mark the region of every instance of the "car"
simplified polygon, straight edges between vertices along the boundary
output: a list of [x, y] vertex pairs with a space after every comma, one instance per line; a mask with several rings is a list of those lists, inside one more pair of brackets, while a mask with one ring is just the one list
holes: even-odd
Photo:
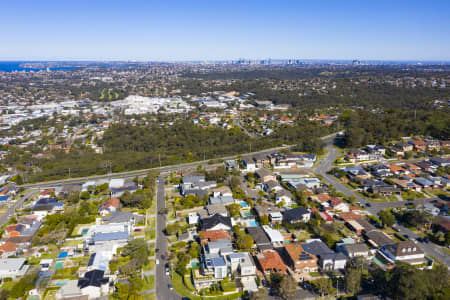
[[173, 290], [173, 288], [172, 284], [169, 284], [168, 286], [169, 290]]
[[156, 263], [155, 261], [156, 265], [159, 265], [159, 259], [156, 259]]
[[404, 205], [409, 206], [411, 206], [415, 204], [412, 202], [408, 202]]
[[430, 243], [430, 240], [428, 238], [424, 238], [423, 241], [426, 243]]
[[404, 237], [408, 240], [410, 240], [410, 239], [409, 235], [405, 234], [404, 233]]
[[373, 206], [369, 203], [364, 204], [367, 206], [365, 207], [369, 207]]
[[417, 241], [422, 243], [423, 241], [424, 243], [424, 239], [420, 237], [419, 238], [418, 236]]
[[166, 272], [165, 270], [166, 276], [169, 276], [170, 272], [169, 267], [166, 267]]

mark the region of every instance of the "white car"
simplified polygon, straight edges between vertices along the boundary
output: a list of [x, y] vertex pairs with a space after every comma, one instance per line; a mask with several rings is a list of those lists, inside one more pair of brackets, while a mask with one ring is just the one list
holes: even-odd
[[159, 265], [159, 259], [156, 259], [156, 263], [155, 261], [156, 265]]

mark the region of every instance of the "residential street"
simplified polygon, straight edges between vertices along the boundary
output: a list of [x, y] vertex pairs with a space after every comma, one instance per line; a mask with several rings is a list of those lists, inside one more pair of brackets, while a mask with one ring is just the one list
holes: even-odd
[[[339, 153], [340, 152], [331, 145], [333, 144], [328, 144], [326, 148], [330, 151], [327, 156], [319, 164], [313, 171], [323, 176], [324, 180], [331, 184], [340, 192], [347, 196], [354, 196], [371, 214], [375, 215], [382, 209], [392, 207], [398, 207], [403, 205], [408, 201], [401, 202], [399, 201], [395, 202], [375, 203], [371, 203], [369, 208], [367, 205], [369, 202], [339, 182], [332, 176], [326, 173], [326, 172], [332, 168], [332, 164], [335, 160]], [[423, 249], [426, 254], [431, 256], [450, 267], [450, 256], [443, 252], [435, 245], [431, 243], [425, 243], [417, 241], [416, 243]], [[399, 225], [400, 232], [408, 235], [412, 238], [416, 239], [418, 235], [414, 233], [406, 227]], [[415, 202], [423, 204], [426, 200], [430, 201], [433, 199], [422, 199]]]
[[164, 233], [166, 222], [166, 214], [160, 214], [159, 211], [165, 207], [164, 175], [160, 175], [157, 180], [157, 220], [156, 229], [157, 233], [156, 238], [156, 246], [155, 246], [158, 250], [154, 256], [159, 260], [159, 264], [156, 265], [156, 274], [155, 279], [156, 295], [158, 300], [176, 300], [182, 298], [173, 290], [169, 290], [169, 285], [170, 281], [169, 276], [166, 276], [165, 271], [165, 265], [167, 261], [165, 254], [168, 250], [167, 239]]
[[5, 225], [3, 224], [7, 223], [10, 218], [10, 216], [14, 215], [15, 210], [17, 209], [21, 209], [24, 203], [29, 199], [35, 194], [39, 191], [35, 190], [29, 190], [24, 196], [19, 198], [14, 204], [10, 205], [8, 209], [0, 216], [0, 226]]

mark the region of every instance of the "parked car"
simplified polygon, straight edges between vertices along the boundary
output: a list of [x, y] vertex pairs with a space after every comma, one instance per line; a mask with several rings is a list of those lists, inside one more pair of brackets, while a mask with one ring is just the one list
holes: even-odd
[[169, 276], [170, 272], [169, 267], [166, 267], [166, 276]]
[[173, 290], [173, 288], [172, 284], [169, 284], [168, 286], [170, 290]]

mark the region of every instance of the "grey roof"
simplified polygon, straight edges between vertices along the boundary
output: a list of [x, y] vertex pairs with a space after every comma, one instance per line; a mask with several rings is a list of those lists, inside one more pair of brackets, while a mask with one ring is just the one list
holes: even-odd
[[332, 252], [334, 253], [331, 253], [321, 254], [320, 257], [321, 260], [331, 260], [336, 261], [343, 260], [347, 260], [347, 258], [344, 254], [340, 252], [336, 253]]
[[201, 229], [204, 230], [208, 230], [221, 223], [231, 228], [232, 226], [231, 222], [231, 218], [227, 217], [225, 217], [219, 214], [216, 214], [209, 218], [201, 219]]
[[208, 250], [208, 252], [211, 252], [212, 249], [218, 249], [222, 252], [225, 253], [229, 252], [233, 252], [231, 241], [227, 239], [219, 239], [213, 242], [209, 242], [206, 246]]
[[41, 225], [42, 224], [38, 221], [34, 223], [28, 228], [26, 228], [22, 231], [21, 236], [34, 236], [34, 235], [39, 229]]
[[184, 176], [182, 180], [184, 184], [185, 183], [195, 183], [204, 182], [205, 180], [205, 176]]
[[287, 210], [283, 212], [283, 220], [288, 222], [297, 221], [302, 219], [304, 215], [309, 214], [311, 213], [306, 209], [303, 207], [298, 207], [296, 208]]
[[366, 244], [362, 243], [358, 243], [354, 244], [346, 244], [341, 246], [341, 247], [346, 249], [347, 253], [353, 253], [364, 252], [368, 252], [369, 250]]
[[321, 256], [327, 254], [334, 254], [334, 253], [324, 242], [320, 241], [312, 241], [312, 242], [305, 244], [302, 245], [305, 251], [317, 256]]
[[109, 278], [105, 277], [104, 276], [104, 271], [98, 270], [95, 270], [85, 273], [84, 277], [80, 278], [78, 281], [78, 287], [82, 289], [83, 288], [90, 286], [100, 287], [102, 284], [106, 284], [109, 280]]
[[128, 239], [128, 232], [110, 232], [106, 233], [95, 233], [93, 236], [93, 238], [94, 242], [101, 241], [120, 240], [124, 239]]
[[130, 212], [122, 211], [114, 211], [116, 212], [112, 212], [111, 215], [104, 216], [102, 219], [104, 221], [111, 223], [121, 223], [128, 222], [134, 219], [134, 220], [138, 220], [144, 217], [140, 216], [134, 214]]
[[272, 247], [272, 245], [264, 230], [260, 227], [256, 227], [247, 227], [246, 229], [248, 233], [253, 239], [256, 245], [260, 250], [273, 248]]
[[376, 230], [372, 230], [372, 231], [365, 233], [366, 237], [376, 243], [379, 247], [389, 244], [393, 244], [393, 240], [388, 237], [387, 235], [380, 231]]
[[0, 259], [0, 270], [9, 271], [14, 271], [18, 270], [25, 264], [26, 260], [25, 258], [7, 258], [5, 259]]
[[206, 206], [206, 210], [207, 210], [209, 215], [214, 215], [218, 213], [219, 214], [228, 214], [226, 207], [222, 204], [211, 204]]
[[224, 196], [220, 195], [222, 196], [216, 197], [211, 196], [209, 200], [210, 204], [227, 204], [234, 203], [234, 200], [232, 196]]

